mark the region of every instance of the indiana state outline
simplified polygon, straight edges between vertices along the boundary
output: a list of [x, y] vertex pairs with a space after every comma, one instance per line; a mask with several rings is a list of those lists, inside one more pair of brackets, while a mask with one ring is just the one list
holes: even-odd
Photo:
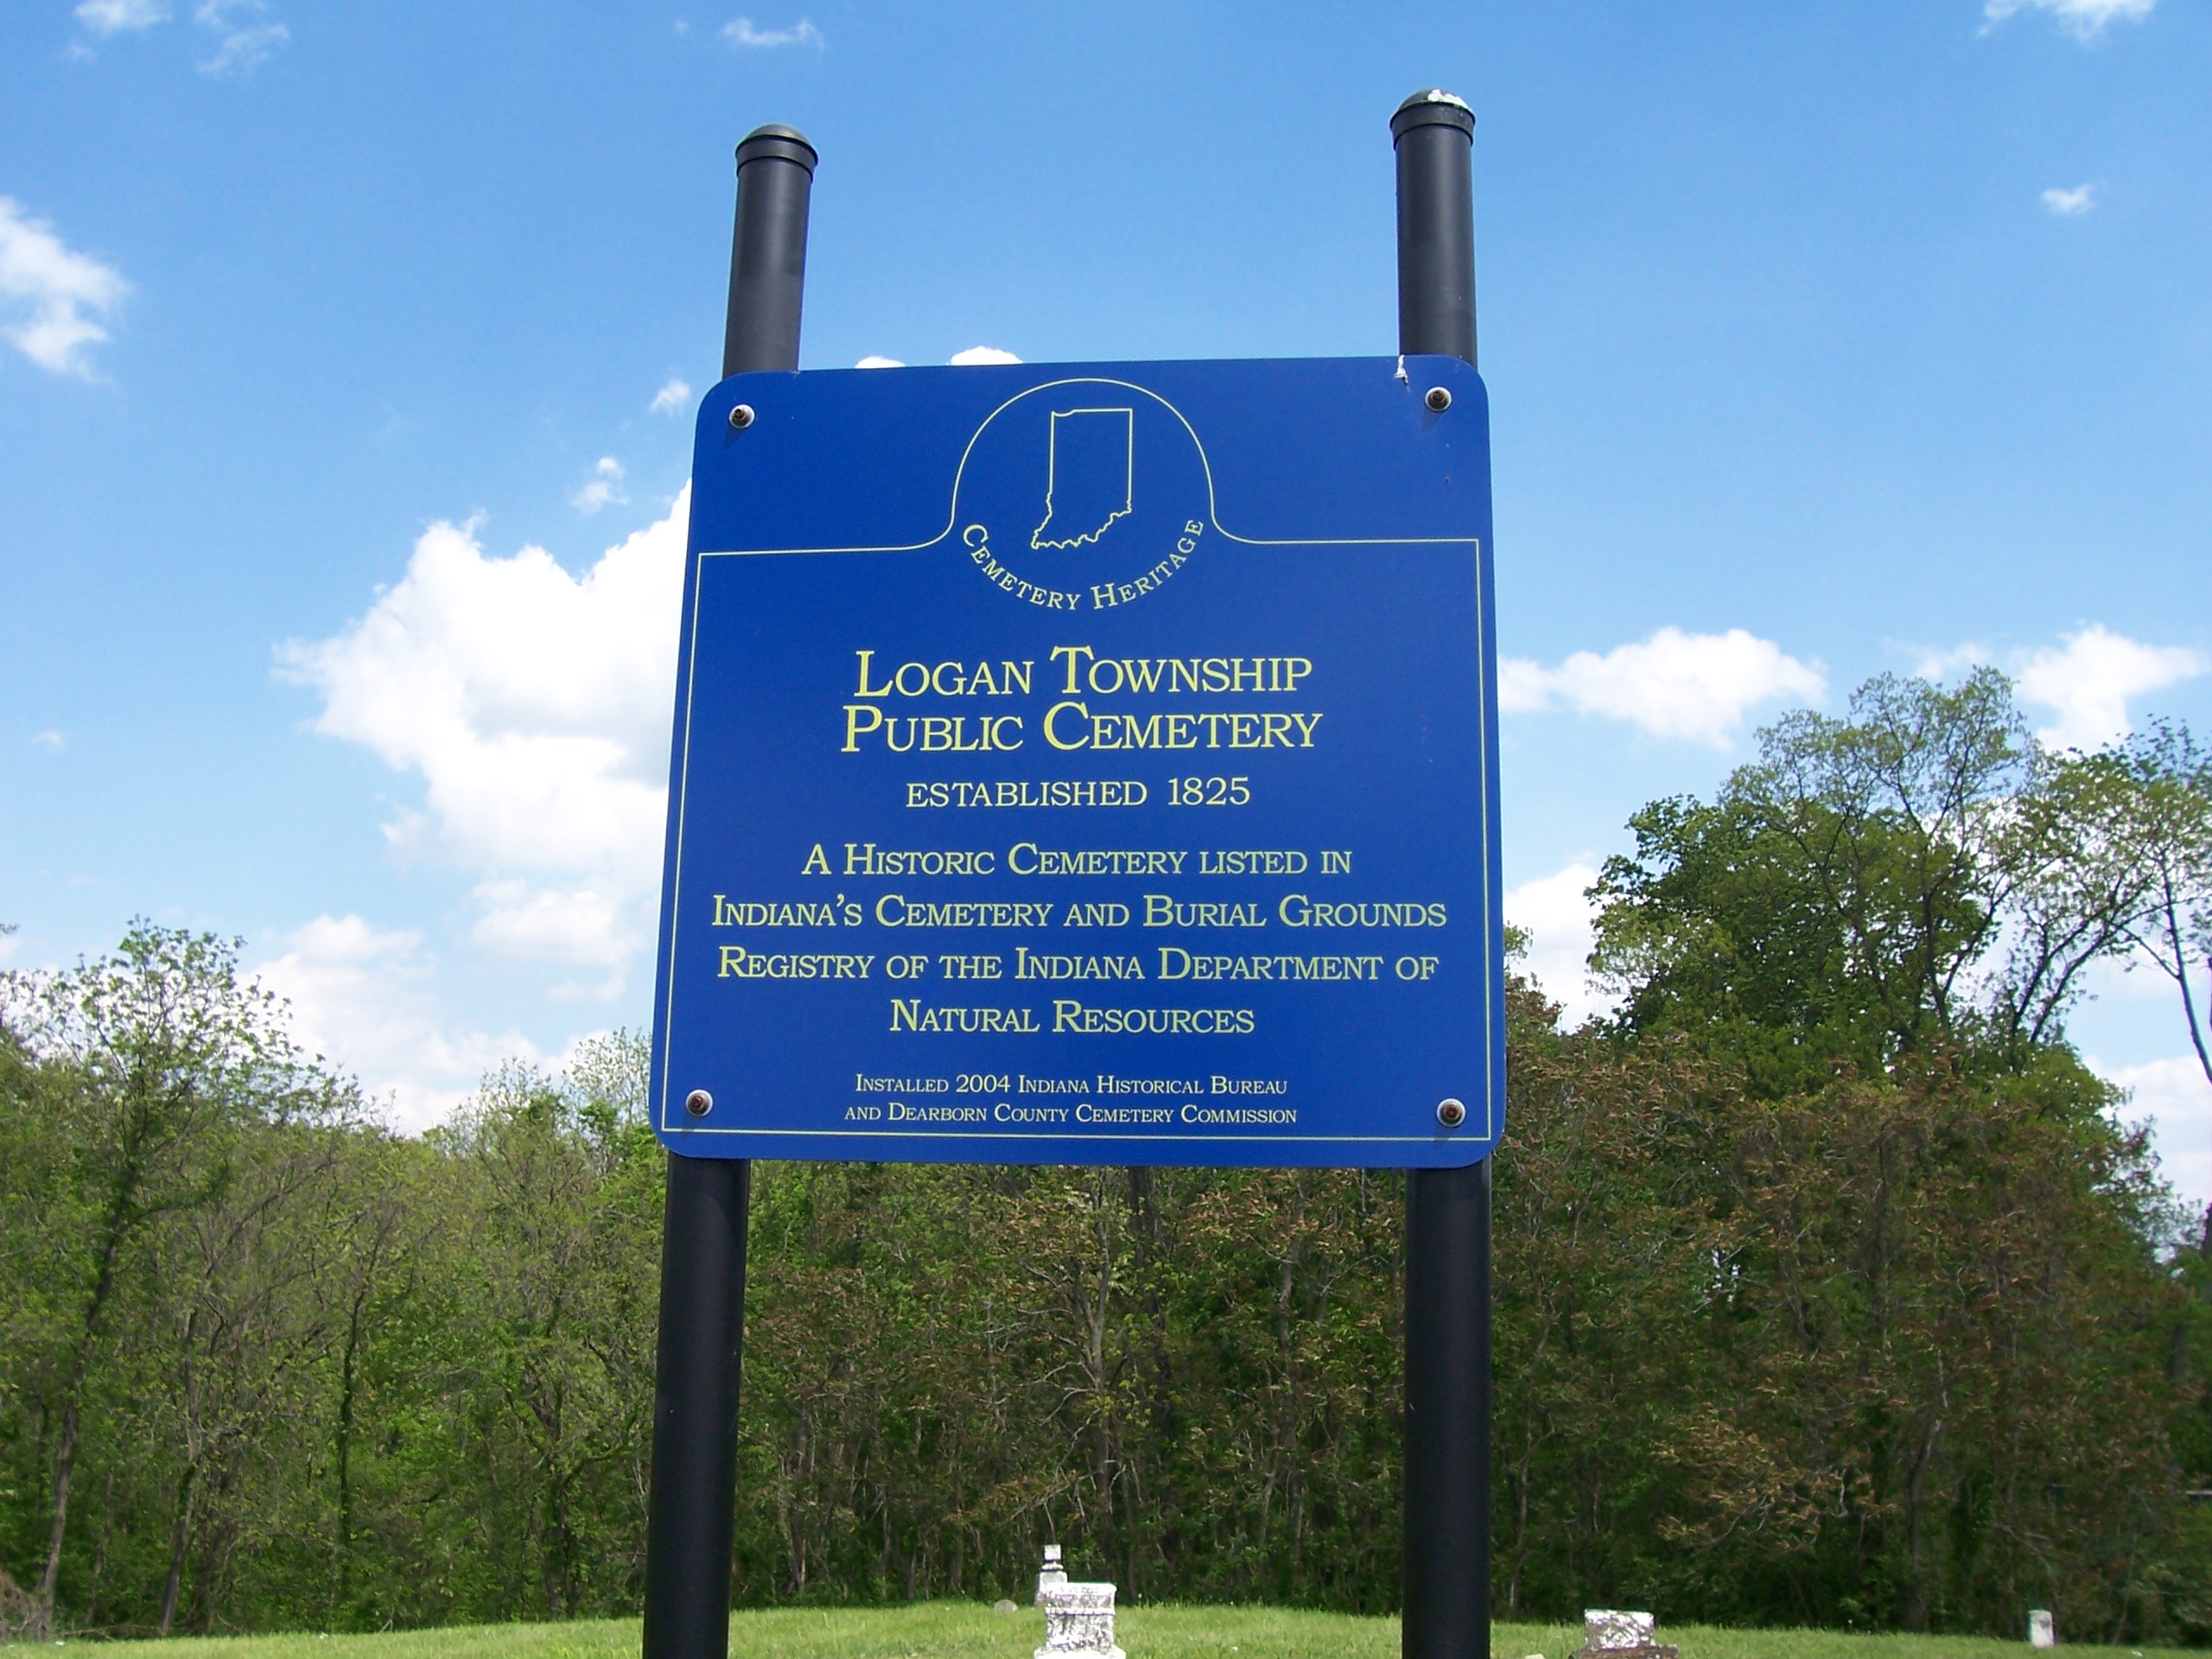
[[1134, 410], [1128, 408], [1102, 408], [1051, 412], [1045, 517], [1032, 534], [1033, 550], [1073, 549], [1095, 542], [1113, 523], [1133, 510]]

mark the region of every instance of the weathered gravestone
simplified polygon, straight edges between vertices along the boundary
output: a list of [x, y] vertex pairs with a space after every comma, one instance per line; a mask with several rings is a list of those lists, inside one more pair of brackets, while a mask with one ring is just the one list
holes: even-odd
[[1108, 1582], [1070, 1582], [1063, 1567], [1060, 1547], [1046, 1545], [1035, 1599], [1046, 1614], [1046, 1644], [1034, 1651], [1034, 1659], [1127, 1659], [1123, 1650], [1115, 1644], [1115, 1585]]
[[1656, 1618], [1651, 1612], [1585, 1609], [1586, 1643], [1573, 1659], [1679, 1659], [1679, 1648], [1656, 1643]]

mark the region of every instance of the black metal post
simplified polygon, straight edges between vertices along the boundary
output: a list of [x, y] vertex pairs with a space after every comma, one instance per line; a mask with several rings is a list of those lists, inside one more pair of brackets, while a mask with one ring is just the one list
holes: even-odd
[[[750, 1162], [670, 1155], [668, 1173], [649, 1501], [643, 1646], [645, 1659], [727, 1659]], [[754, 130], [736, 151], [738, 187], [722, 374], [797, 368], [808, 213], [816, 151], [795, 130], [771, 125]]]
[[1398, 278], [1401, 353], [1456, 356], [1477, 364], [1471, 157], [1474, 117], [1465, 102], [1446, 92], [1431, 91], [1413, 94], [1402, 103], [1390, 122], [1396, 156]]
[[734, 232], [723, 365], [723, 376], [764, 370], [795, 370], [798, 366], [810, 187], [817, 154], [804, 137], [788, 126], [771, 124], [756, 128], [739, 146], [736, 154], [739, 187]]
[[[1408, 1171], [1406, 1225], [1406, 1376], [1402, 1650], [1405, 1659], [1490, 1659], [1491, 1165], [1486, 1160], [1464, 1168]], [[1390, 123], [1396, 154], [1400, 352], [1476, 359], [1471, 154], [1474, 118], [1464, 102], [1448, 93], [1429, 90], [1405, 99]]]

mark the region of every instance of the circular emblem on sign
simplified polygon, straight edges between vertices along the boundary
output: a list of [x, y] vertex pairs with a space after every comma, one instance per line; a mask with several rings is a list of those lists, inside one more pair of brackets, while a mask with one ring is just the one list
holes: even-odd
[[1102, 610], [1138, 601], [1168, 587], [1213, 534], [1208, 471], [1197, 436], [1180, 414], [1163, 399], [1128, 383], [1083, 378], [1033, 388], [1008, 401], [987, 418], [969, 444], [955, 490], [954, 534], [982, 577], [1018, 601], [1052, 610]]

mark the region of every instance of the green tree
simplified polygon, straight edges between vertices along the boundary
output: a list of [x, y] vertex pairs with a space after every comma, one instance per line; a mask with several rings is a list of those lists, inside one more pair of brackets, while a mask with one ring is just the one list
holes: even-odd
[[[2212, 754], [2199, 749], [2187, 729], [2161, 722], [2107, 760], [2108, 768], [2120, 774], [2112, 836], [2124, 846], [2141, 873], [2142, 897], [2129, 918], [2128, 938], [2139, 959], [2147, 961], [2175, 984], [2190, 1042], [2209, 1085], [2212, 1085]], [[2196, 988], [2199, 970], [2205, 976], [2204, 989]]]
[[336, 1109], [342, 1096], [290, 1046], [273, 998], [238, 978], [235, 942], [136, 923], [115, 955], [50, 977], [18, 1001], [24, 1044], [39, 1055], [48, 1084], [46, 1132], [58, 1143], [61, 1179], [41, 1196], [49, 1365], [41, 1387], [55, 1429], [50, 1458], [50, 1527], [35, 1596], [38, 1626], [51, 1629], [67, 1541], [69, 1513], [92, 1370], [122, 1278], [149, 1228], [167, 1216], [195, 1211], [219, 1200], [231, 1185], [238, 1134], [250, 1122], [283, 1122]]
[[[1612, 943], [1643, 951], [1624, 1020], [1571, 1033], [1525, 985], [1510, 999], [1510, 1130], [1497, 1157], [1497, 1595], [1522, 1617], [1626, 1599], [1676, 1618], [2013, 1630], [2030, 1600], [2102, 1636], [2212, 1636], [2212, 1538], [2180, 1492], [2212, 1477], [2212, 1260], [2192, 1224], [2186, 1250], [2145, 1154], [2063, 1040], [2083, 962], [2132, 949], [2162, 889], [2139, 855], [2142, 792], [2113, 757], [2027, 751], [2003, 699], [1893, 684], [1840, 721], [1787, 721], [1713, 803], [1669, 803], [1673, 836], [1619, 894]], [[182, 935], [133, 936], [140, 957], [198, 964], [200, 997], [123, 997], [150, 969], [127, 951], [73, 982], [14, 977], [0, 1020], [0, 1551], [33, 1584], [52, 1542], [54, 1471], [73, 1386], [79, 1430], [57, 1606], [105, 1630], [353, 1628], [630, 1611], [639, 1598], [664, 1157], [643, 1119], [644, 1044], [626, 1036], [588, 1046], [563, 1071], [505, 1067], [442, 1131], [409, 1141], [363, 1121], [346, 1087], [289, 1051], [278, 1008], [240, 991], [228, 955]], [[741, 1599], [834, 1601], [1020, 1592], [1047, 1538], [1126, 1592], [1388, 1610], [1397, 1587], [1402, 1190], [1389, 1173], [764, 1164], [755, 1168], [735, 1560]], [[133, 1075], [110, 1051], [189, 1059], [143, 1070], [185, 1094], [145, 1155], [80, 1368]], [[191, 1037], [234, 997], [259, 1050]]]
[[2178, 980], [2201, 1044], [2189, 982], [2192, 955], [2208, 950], [2207, 769], [2177, 734], [2087, 756], [2040, 752], [2026, 732], [2004, 676], [1985, 668], [1955, 690], [1885, 675], [1859, 688], [1843, 720], [1801, 710], [1760, 733], [1758, 760], [1734, 772], [1711, 803], [1681, 797], [1656, 802], [1632, 817], [1636, 853], [1609, 860], [1592, 893], [1599, 906], [1593, 963], [1621, 996], [1623, 1033], [1687, 1032], [1744, 1065], [1754, 1091], [1776, 1096], [1821, 1086], [1840, 1062], [1872, 1075], [1932, 1046], [1962, 1045], [1977, 1064], [2019, 1071], [2058, 1042], [2091, 963], [2139, 953]]
[[2117, 1130], [2101, 1110], [2111, 1093], [2062, 1052], [2047, 1052], [2030, 1073], [1974, 1072], [1945, 1048], [1915, 1052], [1872, 1078], [1847, 1070], [1817, 1088], [1777, 1097], [1746, 1094], [1733, 1064], [1675, 1037], [1625, 1042], [1602, 1029], [1560, 1035], [1524, 996], [1516, 1000], [1511, 1133], [1497, 1153], [1497, 1574], [1500, 1605], [1531, 1615], [1621, 1599], [1723, 1622], [2012, 1630], [2027, 1605], [2058, 1607], [2069, 1627], [2111, 1640], [2202, 1629], [2194, 1587], [2209, 1563], [2183, 1497], [2202, 1416], [2202, 1385], [2168, 1360], [2177, 1319], [2201, 1330], [2203, 1310], [2162, 1248], [2171, 1224], [2141, 1135]]
[[1821, 1084], [1840, 1056], [1872, 1070], [1956, 1030], [1974, 1014], [1961, 982], [1993, 943], [2011, 885], [1999, 851], [2011, 801], [2031, 784], [2033, 750], [2002, 677], [1984, 670], [1955, 691], [1885, 675], [1859, 689], [1844, 721], [1802, 710], [1759, 734], [1759, 759], [1733, 773], [1711, 804], [1680, 798], [1654, 803], [1632, 817], [1637, 853], [1609, 860], [1593, 892], [1599, 904], [1595, 965], [1624, 996], [1623, 1028], [1640, 1032], [1692, 1028], [1745, 1064], [1756, 1088], [1776, 1094]]
[[480, 1472], [482, 1495], [503, 1499], [476, 1510], [492, 1541], [500, 1587], [496, 1615], [562, 1618], [627, 1609], [642, 1581], [642, 1536], [657, 1281], [660, 1151], [642, 1120], [641, 1049], [629, 1038], [589, 1050], [565, 1080], [516, 1065], [501, 1069], [436, 1138], [466, 1185], [465, 1254], [474, 1267], [463, 1316], [475, 1337], [465, 1358], [467, 1453]]

